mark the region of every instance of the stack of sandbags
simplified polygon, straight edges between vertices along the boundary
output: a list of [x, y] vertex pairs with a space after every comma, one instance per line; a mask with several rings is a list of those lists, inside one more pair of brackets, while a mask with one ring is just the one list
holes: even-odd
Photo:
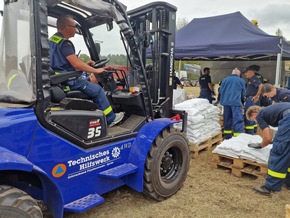
[[268, 164], [269, 153], [272, 147], [272, 144], [269, 145], [261, 149], [249, 148], [248, 145], [250, 143], [260, 143], [262, 140], [261, 136], [257, 135], [252, 135], [244, 133], [242, 133], [236, 137], [230, 138], [232, 139], [225, 140], [215, 148], [211, 153], [215, 153], [236, 158], [240, 158], [257, 162], [258, 163]]
[[[208, 139], [217, 134], [221, 132], [221, 127], [219, 121], [219, 116], [220, 112], [219, 108], [209, 103], [207, 99], [195, 98], [196, 99], [191, 99], [175, 105], [173, 109], [180, 110], [184, 110], [188, 113], [187, 134], [190, 143], [194, 144], [198, 144]], [[175, 125], [176, 128], [181, 129], [181, 123]]]

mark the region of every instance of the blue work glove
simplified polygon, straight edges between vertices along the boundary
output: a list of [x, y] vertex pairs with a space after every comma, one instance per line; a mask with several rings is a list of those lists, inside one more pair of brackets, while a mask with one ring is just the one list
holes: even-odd
[[249, 142], [248, 147], [257, 149], [261, 149], [262, 148], [260, 143], [250, 143]]

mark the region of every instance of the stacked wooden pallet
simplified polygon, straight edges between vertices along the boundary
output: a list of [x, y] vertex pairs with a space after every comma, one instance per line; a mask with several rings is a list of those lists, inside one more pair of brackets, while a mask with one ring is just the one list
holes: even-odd
[[222, 129], [224, 126], [224, 121], [223, 114], [220, 114], [220, 118], [219, 122]]
[[286, 204], [285, 211], [286, 213], [285, 218], [290, 218], [290, 204]]
[[248, 160], [243, 159], [239, 158], [235, 158], [227, 156], [214, 153], [212, 163], [214, 167], [218, 168], [222, 168], [229, 169], [232, 174], [238, 177], [240, 177], [245, 174], [257, 177], [263, 177], [268, 174], [267, 173], [267, 165]]
[[212, 148], [217, 145], [221, 143], [223, 139], [222, 134], [223, 133], [219, 133], [217, 134], [216, 134], [206, 140], [203, 141], [197, 144], [191, 144], [190, 142], [190, 149], [192, 154], [192, 158], [196, 158], [201, 153], [199, 152], [206, 151], [212, 151]]

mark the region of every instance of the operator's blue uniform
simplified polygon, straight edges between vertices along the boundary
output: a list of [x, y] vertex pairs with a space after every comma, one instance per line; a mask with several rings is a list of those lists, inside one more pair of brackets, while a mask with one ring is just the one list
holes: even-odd
[[199, 99], [200, 98], [208, 99], [209, 103], [213, 104], [212, 103], [212, 91], [210, 89], [208, 84], [211, 83], [212, 83], [211, 80], [211, 76], [207, 74], [203, 74], [201, 77], [200, 75], [199, 82], [201, 88], [200, 93]]
[[181, 85], [181, 83], [178, 77], [174, 76], [173, 77], [173, 89], [177, 89], [177, 86], [180, 85]]
[[[73, 43], [69, 40], [64, 38], [61, 33], [55, 33], [50, 39], [50, 44], [49, 42], [50, 50], [50, 64], [53, 70], [57, 73], [64, 73], [70, 71], [75, 71], [75, 68], [67, 61], [66, 57], [70, 55], [75, 54], [75, 49]], [[92, 98], [98, 109], [102, 110], [106, 116], [107, 122], [109, 124], [113, 122], [116, 116], [111, 107], [102, 87], [98, 84], [92, 83], [87, 80], [80, 77], [81, 78], [67, 82], [71, 90], [80, 90]]]
[[232, 135], [236, 136], [244, 132], [244, 120], [242, 110], [242, 106], [241, 97], [243, 96], [245, 89], [245, 81], [235, 74], [232, 75], [224, 79], [221, 85], [219, 90], [220, 96], [220, 103], [224, 106], [223, 110], [224, 124], [224, 139], [228, 139], [232, 137]]
[[278, 88], [276, 88], [276, 95], [271, 98], [272, 101], [277, 102], [290, 102], [290, 90], [286, 89]]
[[[271, 101], [266, 97], [262, 95], [261, 95], [259, 100], [260, 102], [260, 106], [266, 107], [267, 106], [271, 105]], [[264, 83], [264, 79], [262, 75], [256, 72], [255, 74], [259, 80], [260, 80], [263, 85]]]
[[256, 118], [258, 124], [262, 130], [270, 126], [279, 127], [273, 141], [273, 146], [270, 152], [268, 163], [268, 174], [264, 186], [268, 189], [274, 191], [280, 191], [284, 182], [288, 186], [290, 186], [290, 131], [290, 103], [286, 102], [278, 103], [261, 109]]
[[254, 101], [251, 99], [257, 94], [259, 85], [262, 84], [259, 78], [255, 75], [253, 75], [249, 80], [247, 85], [245, 97], [246, 97], [244, 109], [245, 127], [246, 133], [253, 134], [254, 134], [257, 127], [257, 125], [255, 121], [251, 121], [246, 118], [246, 112], [250, 106], [257, 105], [259, 106], [260, 105], [260, 101], [258, 100], [255, 104]]

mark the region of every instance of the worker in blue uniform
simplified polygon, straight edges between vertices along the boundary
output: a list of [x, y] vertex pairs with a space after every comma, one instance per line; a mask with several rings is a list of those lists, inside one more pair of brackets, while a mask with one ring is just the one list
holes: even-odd
[[[248, 84], [247, 82], [245, 97], [244, 114], [246, 114], [247, 109], [251, 106], [256, 105], [260, 105], [260, 98], [262, 91], [263, 85], [259, 78], [254, 74], [261, 68], [257, 65], [252, 65], [248, 67], [247, 67], [245, 71], [243, 72], [245, 76], [248, 80]], [[246, 133], [250, 134], [254, 134], [255, 133], [257, 129], [257, 125], [255, 121], [251, 121], [246, 118], [246, 115], [245, 118], [245, 129]]]
[[[260, 106], [264, 106], [265, 107], [270, 105], [271, 103], [269, 99], [261, 94], [259, 101], [260, 101]], [[260, 80], [263, 85], [267, 82], [264, 82], [268, 80], [266, 79], [264, 79], [262, 75], [257, 72], [255, 72], [255, 74], [259, 80]], [[258, 68], [258, 70], [261, 68], [257, 65], [253, 65], [256, 66], [258, 66], [257, 70]]]
[[178, 86], [180, 89], [183, 89], [183, 85], [179, 79], [176, 75], [174, 71], [172, 79], [172, 83], [173, 89], [177, 89]]
[[[97, 69], [92, 67], [95, 63], [92, 61], [85, 63], [81, 60], [75, 55], [75, 49], [73, 43], [68, 39], [75, 35], [76, 31], [77, 25], [73, 18], [68, 16], [60, 16], [57, 21], [57, 28], [58, 32], [53, 35], [49, 40], [50, 52], [50, 64], [53, 70], [57, 73], [65, 73], [69, 71], [73, 71], [78, 70], [90, 73], [101, 73], [105, 70], [102, 67]], [[82, 77], [75, 80], [70, 80], [67, 84], [70, 88], [70, 90], [80, 90], [90, 96], [99, 109], [103, 111], [106, 117], [107, 123], [110, 127], [120, 122], [125, 114], [119, 113], [115, 114], [101, 86], [95, 83], [90, 82]]]
[[212, 103], [212, 94], [215, 95], [215, 93], [213, 85], [211, 79], [210, 72], [210, 68], [206, 67], [205, 67], [203, 71], [204, 72], [203, 75], [200, 76], [199, 80], [200, 90], [200, 94], [199, 98], [209, 99], [208, 100], [211, 105]]
[[272, 103], [285, 102], [290, 102], [290, 90], [281, 88], [277, 88], [272, 85], [268, 83], [267, 83], [263, 85], [262, 94], [262, 95], [271, 99]]
[[[269, 195], [273, 192], [277, 191], [281, 191], [283, 184], [285, 184], [286, 188], [290, 189], [290, 132], [290, 102], [283, 102], [268, 106], [264, 108], [257, 106], [251, 106], [247, 111], [246, 115], [249, 120], [256, 120], [261, 130], [262, 128], [263, 138], [261, 143], [251, 143], [247, 146], [257, 149], [261, 149], [271, 143], [273, 143], [273, 146], [270, 152], [268, 163], [268, 174], [265, 183], [261, 185], [254, 187], [254, 190], [261, 194], [265, 195]], [[275, 135], [273, 142], [272, 139], [271, 131], [269, 126], [278, 127], [278, 131]]]
[[244, 132], [244, 119], [243, 115], [241, 97], [243, 96], [245, 89], [245, 81], [240, 77], [241, 73], [239, 69], [235, 68], [232, 72], [232, 75], [224, 79], [221, 85], [219, 90], [220, 96], [220, 103], [223, 107], [224, 129], [223, 134], [224, 132], [224, 139], [229, 139], [233, 136], [238, 136], [239, 134]]

